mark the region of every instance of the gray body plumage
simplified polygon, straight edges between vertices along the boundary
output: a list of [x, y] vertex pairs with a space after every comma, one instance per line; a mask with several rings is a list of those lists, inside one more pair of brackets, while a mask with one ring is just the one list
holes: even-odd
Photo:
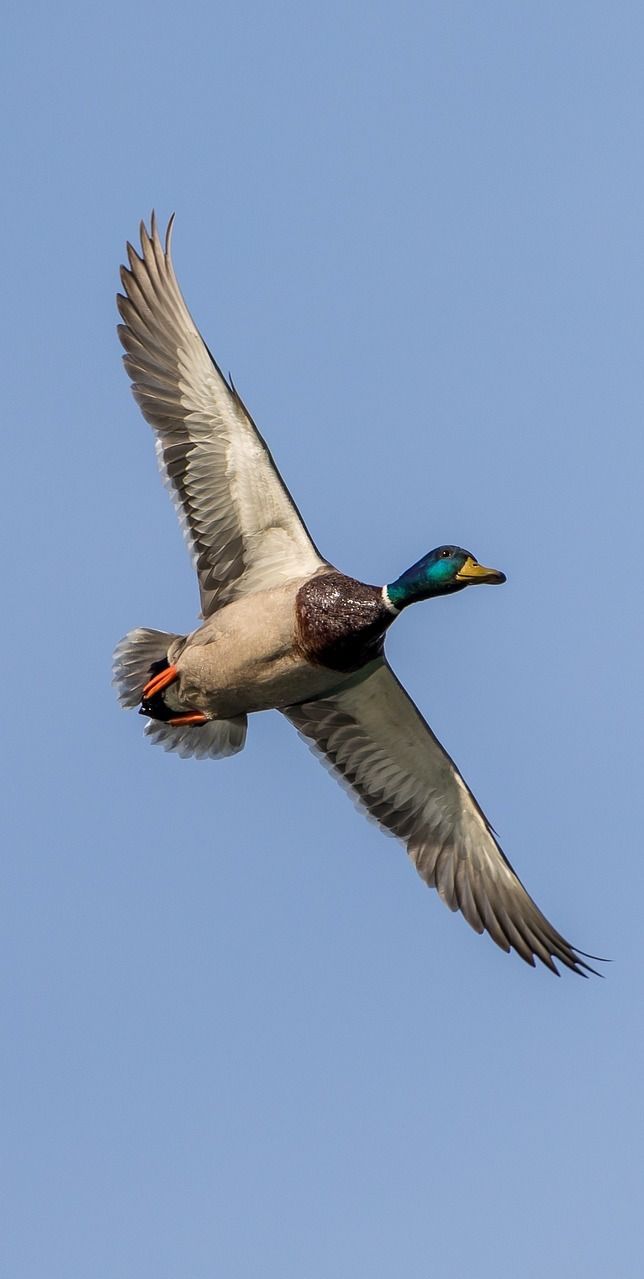
[[227, 603], [188, 637], [179, 637], [168, 647], [167, 660], [178, 670], [178, 681], [167, 689], [163, 697], [172, 710], [198, 709], [217, 719], [269, 709], [281, 709], [341, 687], [347, 675], [359, 669], [380, 652], [385, 629], [394, 618], [384, 607], [379, 590], [338, 573], [321, 570], [312, 578], [294, 580]]
[[167, 653], [169, 662], [177, 668], [180, 679], [165, 692], [165, 700], [171, 708], [201, 710], [214, 717], [226, 717], [270, 709], [279, 709], [330, 691], [343, 682], [343, 673], [312, 661], [312, 653], [301, 644], [298, 597], [312, 579], [299, 579], [235, 600], [218, 611], [190, 636], [175, 641]]

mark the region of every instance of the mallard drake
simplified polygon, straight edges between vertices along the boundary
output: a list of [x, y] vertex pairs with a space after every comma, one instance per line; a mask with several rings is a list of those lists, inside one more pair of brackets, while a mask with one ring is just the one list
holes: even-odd
[[142, 413], [155, 430], [157, 455], [194, 558], [204, 622], [188, 636], [140, 628], [127, 634], [115, 651], [114, 678], [121, 704], [146, 715], [149, 740], [183, 756], [221, 758], [244, 748], [248, 713], [278, 708], [348, 787], [369, 815], [402, 840], [420, 876], [479, 933], [486, 931], [504, 952], [513, 949], [531, 966], [538, 959], [556, 974], [555, 959], [576, 972], [594, 971], [540, 912], [504, 855], [489, 822], [455, 766], [390, 668], [384, 653], [385, 634], [395, 620], [411, 603], [460, 591], [471, 585], [504, 583], [504, 573], [482, 566], [470, 552], [453, 545], [440, 546], [385, 586], [365, 584], [335, 569], [317, 550], [263, 440], [232, 382], [224, 379], [186, 308], [171, 261], [172, 218], [163, 245], [153, 214], [150, 232], [141, 224], [141, 253], [127, 245], [129, 265], [120, 271], [125, 295], [118, 295], [125, 366]]

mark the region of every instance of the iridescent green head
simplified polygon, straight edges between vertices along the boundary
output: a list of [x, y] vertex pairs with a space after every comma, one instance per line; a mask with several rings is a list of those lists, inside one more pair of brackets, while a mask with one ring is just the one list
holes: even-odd
[[393, 606], [399, 610], [414, 602], [458, 591], [469, 585], [488, 583], [499, 584], [506, 581], [505, 575], [500, 571], [482, 566], [468, 551], [456, 546], [441, 546], [424, 557], [406, 571], [394, 582], [386, 586], [387, 597]]

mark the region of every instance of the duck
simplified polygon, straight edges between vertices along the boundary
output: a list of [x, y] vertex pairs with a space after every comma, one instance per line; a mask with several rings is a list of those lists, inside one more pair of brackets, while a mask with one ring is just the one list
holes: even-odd
[[537, 960], [559, 976], [558, 963], [581, 976], [596, 971], [548, 920], [530, 896], [499, 845], [495, 831], [455, 765], [392, 670], [385, 653], [386, 632], [409, 606], [482, 585], [501, 585], [505, 573], [482, 565], [473, 553], [451, 543], [436, 547], [389, 584], [369, 585], [336, 569], [317, 549], [263, 439], [230, 377], [224, 377], [190, 315], [171, 261], [174, 214], [162, 239], [154, 213], [149, 228], [140, 223], [140, 251], [129, 243], [117, 301], [121, 319], [118, 331], [135, 400], [155, 433], [157, 459], [192, 555], [201, 599], [202, 622], [189, 636], [140, 627], [129, 632], [115, 648], [113, 674], [120, 705], [145, 715], [148, 740], [185, 758], [224, 759], [243, 750], [250, 714], [277, 709], [350, 792], [365, 813], [402, 842], [420, 877], [479, 934], [487, 933], [504, 952], [514, 951], [533, 968]]

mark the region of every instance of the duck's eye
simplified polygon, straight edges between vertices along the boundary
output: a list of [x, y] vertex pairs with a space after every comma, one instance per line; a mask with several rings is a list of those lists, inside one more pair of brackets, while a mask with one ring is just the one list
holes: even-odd
[[450, 558], [451, 556], [451, 551], [447, 548], [446, 548], [442, 550], [441, 555], [442, 558]]

